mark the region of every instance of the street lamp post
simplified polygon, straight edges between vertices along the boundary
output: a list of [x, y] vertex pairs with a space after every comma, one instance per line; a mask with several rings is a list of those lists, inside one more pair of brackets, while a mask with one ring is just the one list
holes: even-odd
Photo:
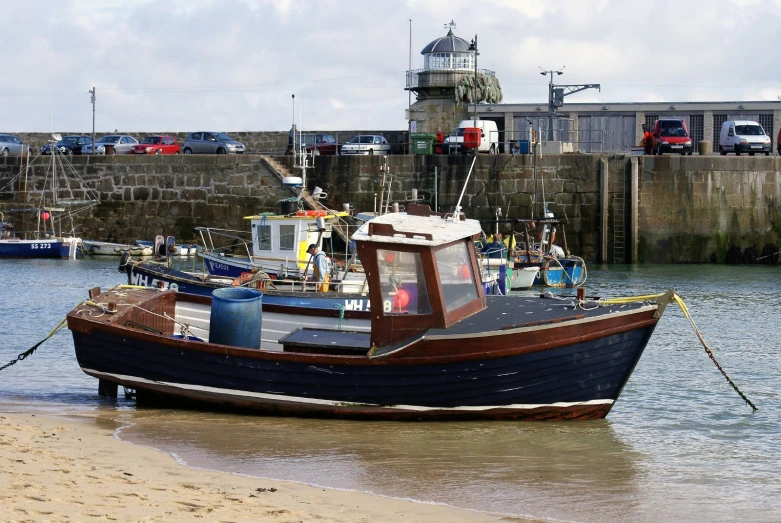
[[[474, 57], [474, 79], [473, 90], [474, 112], [474, 126], [477, 127], [477, 84], [478, 73], [477, 64], [477, 57], [479, 53], [477, 45], [477, 34], [471, 42], [468, 50], [473, 51]], [[475, 148], [475, 155], [479, 154], [478, 153], [478, 148]]]
[[565, 65], [559, 70], [543, 70], [539, 73], [544, 76], [550, 75], [549, 88], [548, 113], [548, 126], [547, 141], [553, 141], [553, 118], [555, 110], [554, 99], [553, 100], [554, 93], [553, 74], [562, 75]]

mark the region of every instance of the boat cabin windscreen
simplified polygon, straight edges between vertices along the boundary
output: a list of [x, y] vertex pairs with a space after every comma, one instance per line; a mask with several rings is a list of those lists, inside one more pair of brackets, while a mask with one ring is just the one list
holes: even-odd
[[478, 298], [477, 284], [466, 242], [460, 242], [436, 251], [435, 256], [446, 312], [450, 312]]
[[387, 315], [397, 314], [412, 315], [431, 314], [432, 310], [421, 259], [420, 253], [381, 249], [377, 249], [377, 255], [383, 311]]

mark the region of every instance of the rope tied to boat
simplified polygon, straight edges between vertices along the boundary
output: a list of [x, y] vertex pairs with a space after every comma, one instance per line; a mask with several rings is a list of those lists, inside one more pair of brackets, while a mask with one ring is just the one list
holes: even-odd
[[64, 318], [44, 339], [37, 343], [29, 349], [19, 354], [17, 358], [4, 365], [0, 367], [0, 371], [1, 371], [25, 359], [34, 353], [38, 348], [42, 344], [53, 336], [67, 324], [67, 318]]
[[676, 303], [690, 323], [702, 345], [706, 353], [714, 364], [730, 385], [753, 411], [759, 410], [740, 389], [728, 375], [716, 359], [715, 356], [696, 325], [687, 307], [680, 296], [672, 290], [667, 293], [632, 297], [617, 298], [600, 300], [600, 304], [621, 304], [642, 301], [646, 301], [659, 300], [669, 295], [669, 299]]

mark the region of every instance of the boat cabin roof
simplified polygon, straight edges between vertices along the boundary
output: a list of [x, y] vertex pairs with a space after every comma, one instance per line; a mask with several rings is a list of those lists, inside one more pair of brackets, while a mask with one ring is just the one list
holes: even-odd
[[478, 220], [464, 219], [453, 221], [451, 217], [447, 218], [437, 215], [425, 216], [402, 213], [390, 213], [375, 218], [366, 223], [352, 236], [352, 240], [399, 245], [434, 247], [451, 243], [455, 241], [480, 235], [482, 229]]

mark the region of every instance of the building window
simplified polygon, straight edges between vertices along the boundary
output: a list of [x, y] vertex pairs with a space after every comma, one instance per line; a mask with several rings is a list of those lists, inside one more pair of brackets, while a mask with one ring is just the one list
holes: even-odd
[[727, 120], [727, 114], [713, 114], [713, 147], [715, 151], [719, 151], [720, 145], [720, 134], [723, 123]]
[[280, 250], [292, 251], [295, 250], [295, 225], [279, 225], [279, 234]]
[[271, 239], [271, 225], [258, 225], [256, 229], [257, 230], [256, 243], [258, 250], [272, 250]]
[[692, 141], [693, 152], [699, 152], [699, 142], [704, 139], [704, 115], [690, 115], [689, 127], [690, 137]]

